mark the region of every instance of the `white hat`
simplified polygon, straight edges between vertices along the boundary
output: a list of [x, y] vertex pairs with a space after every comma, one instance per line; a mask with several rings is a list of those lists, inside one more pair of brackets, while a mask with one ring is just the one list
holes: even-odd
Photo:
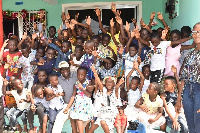
[[58, 68], [69, 67], [69, 64], [65, 61], [61, 61], [58, 66]]

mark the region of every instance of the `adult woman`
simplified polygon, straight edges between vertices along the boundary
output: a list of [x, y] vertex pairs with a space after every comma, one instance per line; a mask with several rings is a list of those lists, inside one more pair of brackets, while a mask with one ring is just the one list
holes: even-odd
[[[193, 39], [196, 45], [196, 48], [192, 51], [185, 57], [184, 61], [180, 75], [180, 77], [185, 83], [183, 97], [183, 103], [184, 111], [186, 118], [189, 130], [190, 133], [198, 133], [200, 130], [200, 113], [197, 113], [197, 112], [200, 107], [200, 22], [196, 23], [193, 28], [192, 35]], [[179, 103], [178, 104], [180, 103], [180, 98], [178, 98]]]

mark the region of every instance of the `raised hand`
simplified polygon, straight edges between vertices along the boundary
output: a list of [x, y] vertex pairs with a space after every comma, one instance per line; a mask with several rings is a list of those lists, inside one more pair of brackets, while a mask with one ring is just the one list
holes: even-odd
[[156, 13], [154, 12], [152, 12], [150, 18], [152, 21], [154, 18]]
[[62, 29], [62, 28], [61, 24], [60, 27], [57, 32], [58, 34], [61, 33]]
[[113, 21], [113, 17], [110, 21], [110, 26], [113, 27], [114, 27], [114, 23], [116, 22]]
[[113, 1], [111, 4], [111, 8], [112, 12], [116, 12], [116, 5]]
[[158, 12], [157, 14], [157, 18], [160, 20], [164, 19], [163, 18], [162, 13]]
[[69, 41], [73, 44], [74, 44], [74, 40], [72, 38], [68, 38], [70, 39], [67, 41]]
[[63, 31], [64, 37], [68, 36], [68, 32], [65, 30]]
[[39, 35], [41, 39], [42, 38], [44, 37], [43, 32], [42, 30]]
[[25, 31], [24, 34], [22, 36], [22, 40], [25, 40], [27, 37], [27, 33]]
[[95, 65], [93, 63], [90, 67], [93, 73], [96, 73]]
[[66, 18], [68, 21], [70, 19], [70, 15], [71, 14], [67, 13]]
[[79, 13], [78, 12], [75, 16], [75, 19], [78, 20]]
[[95, 11], [97, 16], [100, 16], [101, 14], [101, 10], [98, 8], [97, 8], [93, 11]]
[[173, 73], [177, 73], [177, 68], [173, 65], [172, 64], [171, 69]]
[[68, 20], [66, 20], [65, 23], [66, 27], [69, 28], [70, 28], [70, 24]]
[[124, 78], [124, 74], [120, 80], [119, 79], [119, 84], [123, 84], [125, 82]]
[[33, 103], [31, 106], [31, 109], [34, 113], [36, 110], [35, 105]]
[[37, 38], [37, 34], [35, 32], [34, 34], [33, 32], [32, 37], [33, 40]]
[[33, 24], [34, 31], [35, 30], [37, 30], [37, 25], [35, 21]]
[[3, 48], [5, 48], [7, 46], [9, 39], [6, 39], [3, 44]]
[[132, 29], [131, 34], [131, 38], [135, 37], [135, 33], [136, 34], [134, 29], [133, 31]]
[[122, 24], [122, 20], [121, 17], [117, 16], [115, 18], [118, 24], [119, 22], [120, 26]]
[[164, 29], [162, 32], [162, 36], [161, 39], [164, 40], [165, 40], [166, 36], [168, 32], [168, 29]]
[[137, 30], [137, 26], [136, 25], [135, 34], [136, 39], [139, 39], [140, 37], [140, 33], [138, 29]]
[[72, 31], [75, 27], [75, 24], [71, 23], [70, 22], [69, 26]]
[[136, 19], [132, 18], [131, 20], [135, 26], [136, 23], [137, 25], [136, 20]]
[[146, 24], [144, 22], [143, 18], [141, 18], [140, 24], [143, 28]]
[[91, 24], [91, 20], [90, 16], [86, 16], [86, 20], [85, 20], [87, 25], [90, 25]]
[[117, 10], [117, 15], [120, 16], [121, 15], [121, 11], [119, 10]]
[[130, 25], [126, 20], [126, 25], [124, 27], [126, 31], [129, 31], [130, 27]]
[[66, 17], [65, 12], [62, 12], [61, 17], [62, 21], [65, 21], [66, 19]]
[[79, 23], [74, 19], [73, 20], [72, 18], [71, 23], [75, 24]]
[[124, 47], [121, 45], [118, 52], [121, 56], [122, 55], [124, 51]]

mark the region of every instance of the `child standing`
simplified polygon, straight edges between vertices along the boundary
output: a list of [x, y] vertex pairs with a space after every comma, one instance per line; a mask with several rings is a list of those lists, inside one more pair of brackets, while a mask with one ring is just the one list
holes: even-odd
[[77, 73], [78, 81], [76, 82], [74, 87], [75, 87], [77, 91], [76, 94], [73, 104], [71, 108], [70, 114], [71, 120], [72, 131], [73, 133], [77, 133], [77, 129], [76, 124], [78, 125], [79, 133], [83, 133], [84, 131], [84, 127], [83, 122], [86, 122], [92, 120], [93, 116], [93, 107], [91, 97], [90, 99], [93, 90], [94, 88], [94, 86], [90, 86], [90, 83], [88, 79], [86, 78], [87, 70], [85, 67], [79, 67], [77, 71]]
[[[11, 127], [13, 127], [17, 126], [18, 129], [21, 133], [22, 131], [22, 129], [20, 125], [17, 120], [17, 119], [20, 115], [24, 116], [22, 117], [24, 126], [24, 131], [27, 132], [27, 119], [26, 117], [27, 111], [30, 106], [30, 94], [27, 93], [29, 93], [27, 89], [23, 89], [23, 85], [21, 80], [17, 79], [15, 79], [13, 80], [12, 81], [13, 88], [16, 89], [11, 91], [6, 91], [5, 88], [4, 86], [4, 89], [6, 92], [6, 95], [8, 95], [12, 94], [14, 97], [16, 101], [17, 107], [17, 109], [15, 110], [10, 118], [10, 123]], [[7, 82], [5, 80], [4, 85], [5, 86], [7, 86]]]
[[26, 88], [30, 91], [31, 91], [31, 87], [33, 86], [34, 77], [33, 70], [33, 65], [30, 64], [31, 62], [35, 60], [35, 55], [31, 50], [29, 46], [30, 45], [24, 44], [22, 44], [21, 49], [22, 55], [19, 59], [18, 64], [17, 62], [18, 73], [18, 77], [20, 77], [21, 76], [24, 87], [25, 88]]
[[[175, 105], [177, 101], [177, 93], [175, 92], [175, 88], [176, 86], [178, 77], [177, 72], [177, 68], [174, 66], [172, 66], [172, 70], [174, 73], [175, 77], [171, 76], [166, 77], [164, 83], [165, 92], [161, 95], [161, 99], [163, 100], [163, 104], [166, 112], [166, 122], [167, 126], [171, 128], [171, 132], [176, 133], [178, 133], [181, 128], [181, 133], [188, 133], [188, 130], [187, 123], [180, 115], [179, 117], [179, 113], [175, 111]], [[178, 82], [178, 90], [180, 86], [181, 87]]]
[[157, 94], [160, 92], [161, 86], [157, 83], [151, 83], [149, 86], [148, 90], [147, 88], [147, 93], [143, 94], [141, 98], [137, 102], [135, 105], [136, 108], [140, 108], [141, 110], [138, 115], [138, 121], [145, 125], [147, 132], [149, 132], [155, 128], [160, 126], [160, 128], [163, 132], [166, 129], [164, 123], [165, 125], [165, 119], [162, 115], [163, 111], [163, 102], [159, 95]]
[[56, 118], [56, 116], [62, 109], [64, 105], [63, 97], [61, 97], [65, 95], [65, 94], [62, 88], [59, 84], [58, 79], [58, 77], [59, 76], [51, 74], [53, 75], [49, 75], [49, 80], [50, 84], [47, 87], [52, 89], [54, 91], [54, 95], [51, 95], [47, 94], [46, 99], [48, 102], [49, 100], [49, 120], [48, 129], [48, 133], [51, 133], [52, 131], [53, 125]]
[[147, 91], [149, 84], [150, 86], [150, 72], [151, 74], [150, 70], [150, 66], [148, 65], [144, 65], [142, 68], [142, 74], [143, 74], [145, 79], [144, 80], [144, 84], [142, 90], [142, 94], [146, 93], [146, 89]]

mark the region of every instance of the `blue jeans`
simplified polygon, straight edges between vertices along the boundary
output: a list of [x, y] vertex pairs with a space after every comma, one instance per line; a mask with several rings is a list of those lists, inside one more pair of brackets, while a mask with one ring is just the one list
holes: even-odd
[[186, 117], [188, 128], [190, 133], [199, 133], [200, 131], [200, 113], [197, 113], [198, 109], [200, 109], [200, 84], [196, 83], [193, 83], [191, 82], [187, 84], [186, 83], [185, 88], [183, 94], [183, 102], [184, 112]]
[[62, 109], [56, 110], [58, 109], [53, 109], [49, 108], [49, 120], [48, 129], [48, 133], [52, 133], [52, 130], [54, 123], [55, 120], [57, 115]]

